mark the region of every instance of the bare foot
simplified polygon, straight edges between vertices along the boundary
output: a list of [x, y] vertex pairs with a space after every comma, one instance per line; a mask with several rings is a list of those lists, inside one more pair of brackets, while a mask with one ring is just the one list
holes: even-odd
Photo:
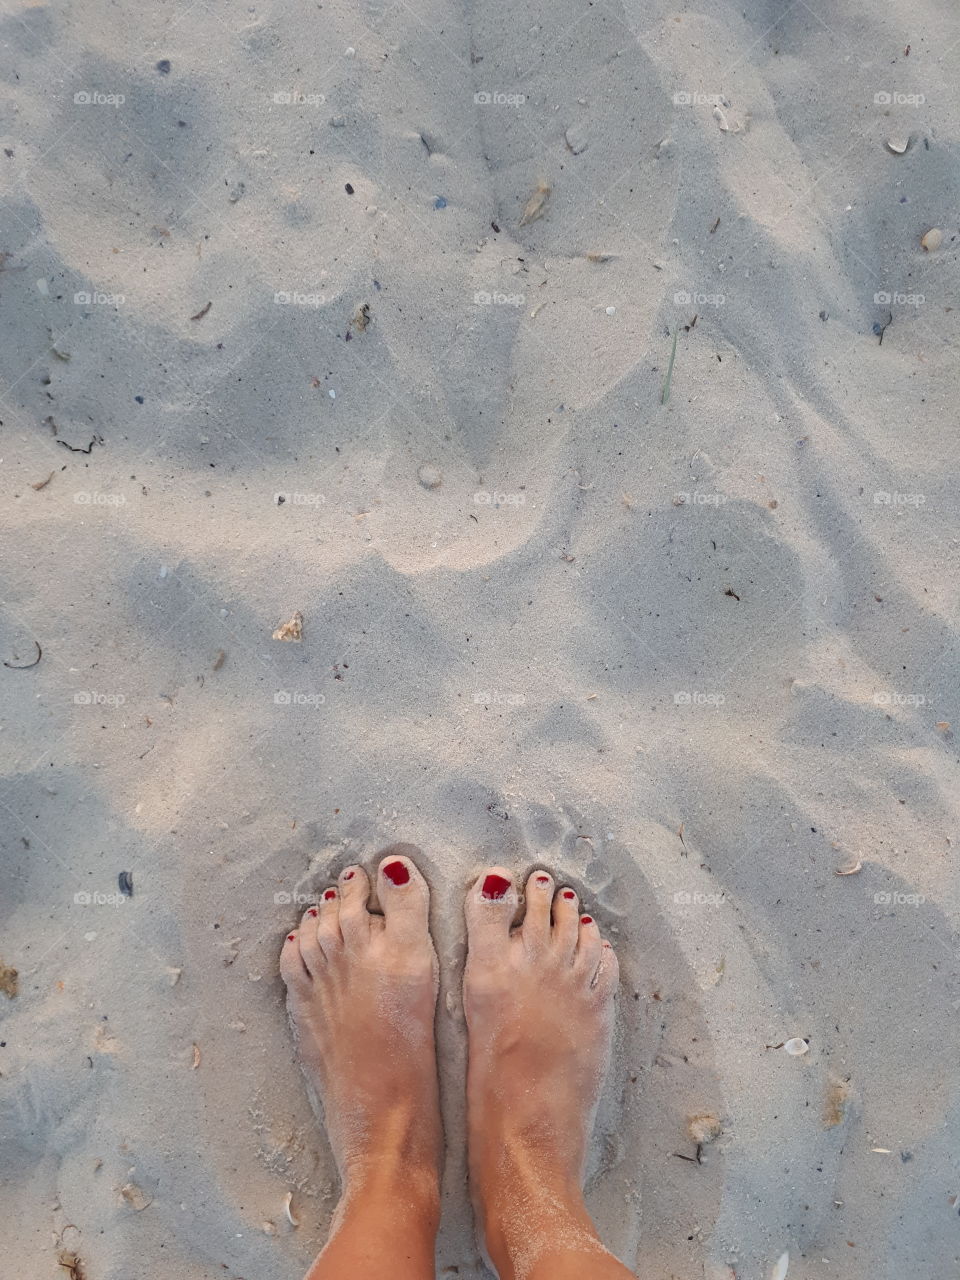
[[581, 916], [576, 893], [567, 887], [556, 890], [552, 877], [538, 870], [527, 881], [523, 926], [511, 932], [518, 897], [509, 872], [497, 866], [484, 873], [469, 892], [466, 905], [469, 951], [464, 983], [464, 1000], [469, 1034], [468, 1133], [471, 1184], [479, 1227], [492, 1260], [502, 1278], [539, 1274], [627, 1275], [601, 1246], [583, 1204], [581, 1188], [587, 1145], [610, 1056], [618, 967], [615, 954], [589, 915]]
[[372, 915], [367, 908], [371, 884], [361, 866], [348, 867], [340, 874], [339, 887], [326, 890], [318, 907], [309, 909], [283, 945], [279, 968], [287, 987], [287, 1005], [303, 1070], [313, 1091], [321, 1100], [330, 1141], [347, 1192], [373, 1181], [383, 1185], [398, 1177], [406, 1190], [419, 1187], [431, 1201], [438, 1194], [441, 1135], [434, 1030], [439, 968], [428, 925], [428, 887], [411, 859], [393, 854], [383, 859], [378, 870], [378, 896], [384, 916]]

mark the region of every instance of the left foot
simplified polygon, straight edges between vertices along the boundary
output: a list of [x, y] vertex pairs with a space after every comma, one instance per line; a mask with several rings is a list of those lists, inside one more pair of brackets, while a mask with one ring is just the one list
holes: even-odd
[[303, 1071], [322, 1103], [331, 1145], [345, 1186], [401, 1177], [409, 1191], [420, 1186], [431, 1198], [437, 1191], [442, 1140], [434, 1030], [439, 966], [428, 925], [429, 890], [421, 874], [409, 858], [392, 854], [381, 861], [377, 877], [377, 894], [384, 916], [372, 915], [367, 907], [371, 883], [362, 867], [348, 867], [340, 874], [338, 887], [325, 890], [320, 903], [305, 913], [298, 929], [286, 938], [279, 967], [287, 988], [287, 1005]]

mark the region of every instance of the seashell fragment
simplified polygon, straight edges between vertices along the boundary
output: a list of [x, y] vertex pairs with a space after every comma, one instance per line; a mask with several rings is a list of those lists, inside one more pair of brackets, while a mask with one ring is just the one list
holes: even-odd
[[297, 1227], [300, 1225], [300, 1221], [295, 1215], [292, 1210], [292, 1206], [293, 1192], [288, 1192], [284, 1201], [284, 1210], [287, 1218], [292, 1226]]
[[789, 1040], [783, 1046], [785, 1052], [791, 1056], [801, 1056], [805, 1054], [809, 1051], [809, 1045], [806, 1039], [797, 1037]]
[[788, 1251], [784, 1251], [773, 1267], [770, 1274], [770, 1280], [785, 1280], [788, 1271], [789, 1261], [789, 1255]]
[[932, 252], [939, 248], [943, 239], [943, 232], [938, 228], [930, 228], [921, 238], [920, 243], [922, 248], [928, 252]]

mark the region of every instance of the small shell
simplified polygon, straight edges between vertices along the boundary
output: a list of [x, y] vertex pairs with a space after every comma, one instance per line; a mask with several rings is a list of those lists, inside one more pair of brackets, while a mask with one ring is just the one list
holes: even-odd
[[886, 140], [886, 147], [892, 153], [898, 155], [904, 154], [909, 148], [911, 144], [911, 137], [893, 137]]
[[770, 1280], [785, 1280], [788, 1271], [789, 1263], [789, 1255], [788, 1251], [784, 1251], [773, 1267], [770, 1274]]
[[142, 1211], [152, 1203], [152, 1199], [144, 1193], [142, 1189], [131, 1181], [120, 1188], [120, 1195], [131, 1205], [134, 1210], [138, 1212]]
[[801, 1056], [805, 1054], [809, 1051], [809, 1044], [805, 1039], [797, 1037], [789, 1040], [783, 1046], [785, 1052], [791, 1056]]
[[835, 869], [834, 874], [838, 876], [851, 876], [859, 873], [862, 869], [863, 864], [862, 859], [858, 857], [856, 863], [851, 867]]
[[938, 228], [932, 228], [923, 235], [920, 241], [921, 247], [928, 252], [932, 252], [939, 248], [943, 239], [943, 232]]
[[294, 1228], [300, 1226], [300, 1220], [293, 1214], [292, 1207], [293, 1192], [288, 1192], [284, 1201], [284, 1209], [287, 1219]]

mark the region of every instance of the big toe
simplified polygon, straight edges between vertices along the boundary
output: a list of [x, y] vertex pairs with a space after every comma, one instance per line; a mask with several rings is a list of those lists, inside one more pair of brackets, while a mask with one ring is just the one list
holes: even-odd
[[379, 863], [377, 891], [380, 905], [384, 915], [388, 934], [413, 939], [425, 934], [429, 927], [429, 889], [425, 879], [409, 855], [391, 850]]
[[518, 895], [511, 872], [500, 866], [486, 868], [468, 891], [465, 908], [470, 954], [480, 958], [492, 958], [500, 954], [509, 940], [511, 927], [518, 907]]

